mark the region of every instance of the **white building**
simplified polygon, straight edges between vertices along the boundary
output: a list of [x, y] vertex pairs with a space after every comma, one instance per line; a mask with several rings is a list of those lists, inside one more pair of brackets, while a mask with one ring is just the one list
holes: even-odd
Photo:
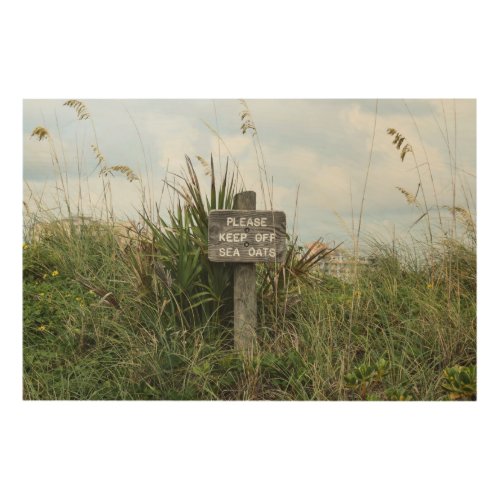
[[[354, 256], [345, 250], [339, 249], [335, 249], [319, 262], [317, 266], [320, 271], [328, 275], [336, 277], [342, 280], [349, 281], [352, 277], [359, 266], [364, 266], [369, 264], [368, 258], [364, 256], [361, 256], [356, 259]], [[329, 248], [326, 244], [320, 242], [317, 242], [307, 245], [307, 248], [314, 252]]]

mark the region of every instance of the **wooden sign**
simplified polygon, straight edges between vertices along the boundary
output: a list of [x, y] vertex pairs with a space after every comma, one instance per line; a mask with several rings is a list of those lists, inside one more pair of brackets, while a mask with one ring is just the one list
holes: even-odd
[[209, 228], [208, 257], [210, 261], [219, 262], [238, 262], [242, 263], [263, 262], [280, 262], [286, 259], [286, 216], [284, 212], [272, 211], [240, 210], [214, 210], [209, 213], [208, 230]]

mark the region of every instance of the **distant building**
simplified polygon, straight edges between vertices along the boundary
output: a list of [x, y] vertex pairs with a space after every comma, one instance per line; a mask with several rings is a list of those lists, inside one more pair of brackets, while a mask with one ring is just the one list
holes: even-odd
[[[341, 249], [335, 249], [324, 258], [317, 265], [319, 271], [328, 275], [333, 276], [344, 281], [350, 281], [355, 271], [356, 267], [368, 265], [369, 261], [367, 257], [363, 256], [359, 256], [357, 259], [351, 254], [345, 250]], [[327, 244], [319, 242], [315, 242], [307, 245], [307, 248], [313, 252], [329, 248]]]
[[49, 221], [36, 221], [27, 227], [25, 227], [25, 240], [31, 242], [38, 240], [43, 237], [49, 237], [55, 234], [70, 236], [81, 233], [82, 228], [89, 228], [95, 231], [101, 229], [108, 230], [111, 228], [119, 244], [123, 246], [133, 240], [137, 242], [140, 238], [150, 234], [149, 229], [144, 223], [131, 221], [117, 221], [115, 220], [107, 222], [95, 220], [91, 217], [81, 216], [74, 216], [61, 219], [56, 219]]

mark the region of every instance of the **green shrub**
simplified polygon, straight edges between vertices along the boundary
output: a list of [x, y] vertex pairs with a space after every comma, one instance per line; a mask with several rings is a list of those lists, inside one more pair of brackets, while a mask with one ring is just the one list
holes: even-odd
[[448, 393], [448, 398], [451, 400], [476, 400], [476, 366], [463, 366], [455, 365], [455, 366], [448, 368], [443, 371], [444, 381], [442, 382], [442, 386]]

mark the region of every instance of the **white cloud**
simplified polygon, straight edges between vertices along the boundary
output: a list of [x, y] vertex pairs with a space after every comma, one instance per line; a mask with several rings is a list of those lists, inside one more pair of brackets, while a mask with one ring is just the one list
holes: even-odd
[[49, 144], [46, 140], [42, 141], [39, 141], [35, 138], [31, 138], [30, 135], [25, 133], [23, 139], [23, 172], [25, 178], [36, 179], [45, 179], [53, 177], [53, 171]]

